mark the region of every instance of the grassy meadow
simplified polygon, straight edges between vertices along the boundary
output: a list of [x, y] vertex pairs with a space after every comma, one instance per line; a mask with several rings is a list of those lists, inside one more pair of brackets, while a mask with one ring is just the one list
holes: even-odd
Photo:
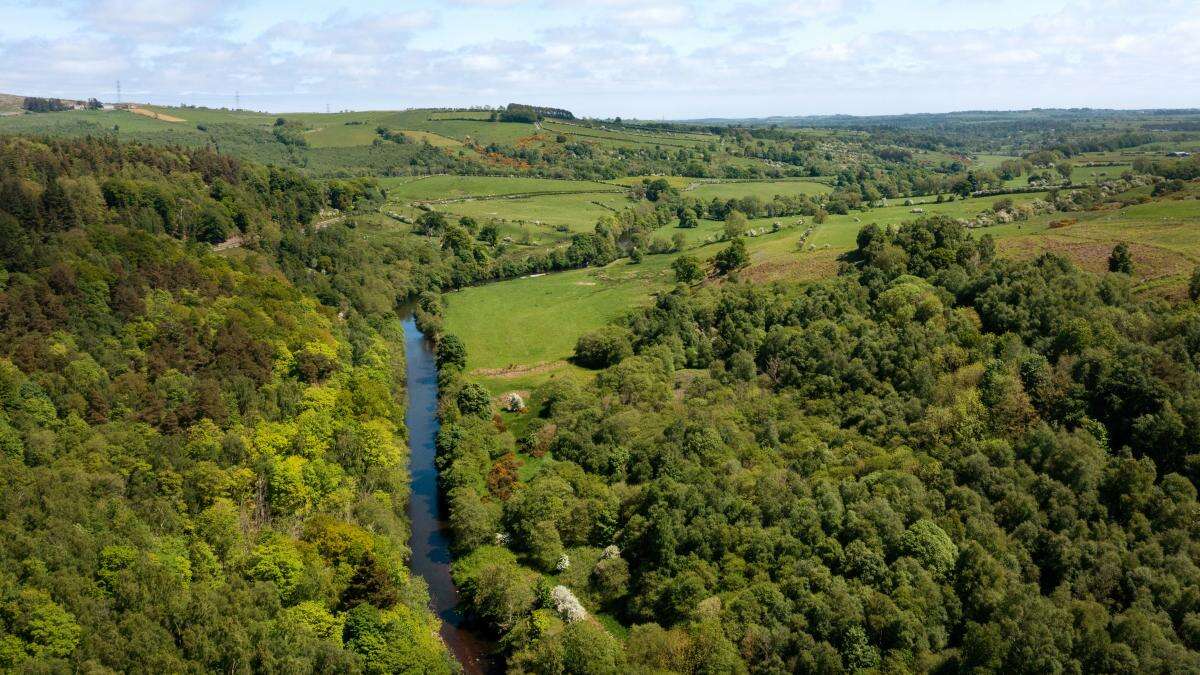
[[551, 228], [562, 226], [574, 232], [591, 231], [598, 219], [602, 216], [629, 206], [631, 202], [621, 193], [582, 193], [576, 194], [522, 196], [506, 198], [460, 201], [438, 205], [438, 209], [459, 216], [470, 216], [481, 222], [493, 218], [509, 222], [543, 226]]
[[817, 181], [799, 180], [792, 180], [762, 181], [739, 181], [700, 183], [685, 189], [684, 194], [707, 201], [714, 198], [725, 199], [754, 196], [764, 201], [769, 201], [777, 195], [814, 195], [832, 192], [831, 186]]
[[630, 309], [650, 302], [653, 293], [670, 287], [674, 281], [669, 265], [674, 255], [647, 256], [640, 264], [621, 259], [603, 268], [589, 268], [521, 278], [468, 288], [444, 294], [446, 330], [462, 337], [468, 348], [467, 369], [495, 392], [527, 388], [552, 376], [581, 377], [588, 373], [567, 362], [579, 335], [603, 325]]
[[389, 200], [396, 202], [427, 201], [519, 195], [554, 193], [604, 192], [613, 193], [622, 191], [620, 187], [593, 181], [543, 179], [521, 177], [436, 175], [427, 177], [384, 178], [380, 180], [382, 187], [387, 190]]
[[[589, 268], [495, 283], [446, 294], [446, 328], [463, 338], [470, 354], [468, 366], [495, 392], [525, 388], [556, 374], [586, 375], [566, 361], [578, 336], [635, 307], [650, 302], [653, 293], [670, 287], [674, 280], [669, 265], [676, 255], [655, 255], [636, 265], [622, 259], [602, 269]], [[1193, 266], [1200, 261], [1200, 201], [1191, 195], [1184, 199], [1160, 201], [1118, 209], [1065, 214], [1047, 214], [1024, 221], [975, 230], [995, 236], [1002, 256], [1029, 257], [1047, 249], [1063, 253], [1088, 269], [1099, 272], [1106, 269], [1107, 256], [1116, 242], [1131, 242], [1139, 289], [1179, 294]], [[845, 215], [832, 215], [801, 242], [811, 219], [801, 226], [802, 218], [762, 219], [751, 221], [751, 227], [767, 230], [776, 219], [784, 225], [781, 230], [746, 239], [752, 262], [742, 275], [755, 280], [814, 279], [835, 274], [839, 256], [853, 249], [859, 229], [870, 222], [890, 227], [919, 217], [907, 206], [894, 206]], [[722, 223], [702, 220], [700, 227], [688, 231], [666, 226], [655, 234], [667, 237], [679, 230], [688, 236], [689, 254], [708, 260], [726, 244], [704, 242], [719, 235]], [[989, 208], [996, 198], [977, 198], [920, 205], [927, 215], [941, 214], [957, 218], [970, 218]], [[1077, 223], [1052, 229], [1049, 222], [1074, 217]], [[1011, 196], [1018, 202], [1044, 197], [1044, 192]]]

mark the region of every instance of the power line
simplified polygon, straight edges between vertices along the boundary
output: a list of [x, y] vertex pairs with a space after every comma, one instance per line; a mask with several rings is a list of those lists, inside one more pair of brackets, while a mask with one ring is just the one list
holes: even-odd
[[121, 83], [119, 78], [116, 83], [117, 93], [117, 103], [120, 103], [122, 98], [121, 91]]

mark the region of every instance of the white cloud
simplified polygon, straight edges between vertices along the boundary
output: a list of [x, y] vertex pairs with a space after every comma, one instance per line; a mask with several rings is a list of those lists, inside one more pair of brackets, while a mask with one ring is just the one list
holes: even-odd
[[[1028, 11], [1001, 27], [967, 29], [910, 25], [901, 20], [859, 22], [867, 10], [886, 11], [863, 0], [758, 0], [727, 10], [674, 1], [595, 0], [584, 10], [565, 0], [461, 0], [436, 10], [399, 4], [383, 12], [292, 13], [296, 18], [232, 32], [229, 27], [252, 0], [80, 0], [66, 11], [84, 26], [67, 37], [42, 37], [34, 30], [0, 39], [0, 91], [80, 97], [108, 92], [118, 77], [137, 95], [169, 103], [240, 88], [247, 103], [278, 108], [322, 108], [327, 97], [373, 107], [533, 100], [582, 108], [584, 114], [651, 116], [785, 114], [1068, 105], [1125, 106], [1194, 105], [1187, 92], [1200, 91], [1199, 3], [1164, 2], [1148, 8], [1123, 0], [1079, 0], [1057, 12]], [[482, 24], [468, 20], [494, 11], [498, 21]], [[428, 36], [466, 35], [450, 46]]]
[[635, 27], [654, 28], [680, 25], [691, 19], [691, 12], [685, 7], [679, 4], [661, 4], [634, 7], [620, 12], [616, 16], [621, 22]]

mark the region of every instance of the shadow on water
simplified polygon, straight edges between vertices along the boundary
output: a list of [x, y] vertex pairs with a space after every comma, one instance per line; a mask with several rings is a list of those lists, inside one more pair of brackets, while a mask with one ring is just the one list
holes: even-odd
[[403, 322], [406, 354], [408, 403], [406, 417], [411, 453], [410, 459], [411, 491], [408, 513], [411, 524], [411, 569], [427, 582], [433, 610], [441, 620], [441, 636], [467, 674], [488, 674], [501, 672], [491, 655], [493, 643], [468, 627], [464, 616], [458, 607], [459, 597], [450, 575], [450, 529], [439, 492], [435, 456], [435, 438], [438, 431], [437, 406], [438, 385], [435, 359], [429, 343], [419, 330], [410, 314]]

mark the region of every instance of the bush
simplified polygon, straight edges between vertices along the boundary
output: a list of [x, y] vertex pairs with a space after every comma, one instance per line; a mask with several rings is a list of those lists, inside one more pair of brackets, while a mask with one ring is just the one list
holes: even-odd
[[714, 259], [717, 270], [722, 274], [727, 274], [743, 267], [749, 264], [749, 255], [744, 242], [741, 238], [735, 238], [728, 247], [717, 254]]
[[597, 369], [609, 367], [633, 353], [628, 331], [616, 326], [606, 326], [597, 330], [584, 334], [579, 338], [575, 347], [574, 356], [575, 363], [585, 367]]
[[457, 406], [462, 414], [487, 417], [491, 414], [491, 400], [487, 390], [480, 385], [473, 383], [468, 383], [461, 388], [456, 397]]
[[1110, 272], [1132, 274], [1133, 270], [1132, 258], [1128, 246], [1124, 243], [1119, 243], [1114, 247], [1108, 261], [1108, 267]]
[[452, 368], [465, 369], [467, 355], [465, 345], [456, 335], [446, 334], [439, 340], [436, 351], [436, 359], [439, 369]]
[[445, 215], [439, 212], [430, 210], [423, 212], [416, 220], [416, 224], [419, 232], [428, 236], [438, 236], [445, 231], [449, 223]]
[[700, 279], [703, 275], [699, 260], [693, 256], [685, 255], [681, 255], [673, 261], [671, 267], [675, 274], [676, 281], [680, 283], [690, 283]]
[[724, 237], [731, 240], [739, 238], [745, 233], [749, 226], [748, 220], [744, 214], [736, 210], [732, 210], [726, 215], [724, 225]]

